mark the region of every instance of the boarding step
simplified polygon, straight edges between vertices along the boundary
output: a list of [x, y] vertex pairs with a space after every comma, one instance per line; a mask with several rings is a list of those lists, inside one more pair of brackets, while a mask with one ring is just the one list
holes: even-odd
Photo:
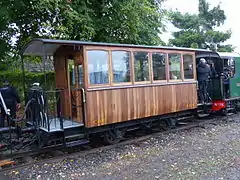
[[77, 139], [83, 138], [86, 136], [83, 134], [73, 134], [75, 135], [71, 135], [65, 136], [65, 139], [69, 140], [70, 139], [74, 139], [79, 138]]
[[179, 125], [187, 125], [187, 123], [181, 122], [176, 123]]
[[200, 114], [209, 114], [205, 111], [207, 110], [199, 110], [201, 109], [197, 110], [197, 113]]
[[177, 121], [182, 121], [187, 120], [192, 118], [194, 116], [188, 116], [184, 117], [181, 117], [177, 118]]
[[209, 106], [213, 104], [210, 102], [208, 103], [198, 103], [197, 106]]
[[72, 147], [86, 144], [90, 142], [90, 141], [86, 139], [82, 139], [82, 140], [73, 141], [69, 142], [66, 142], [66, 147]]
[[208, 115], [210, 114], [201, 113], [197, 115], [199, 116], [197, 117], [202, 118], [210, 116]]

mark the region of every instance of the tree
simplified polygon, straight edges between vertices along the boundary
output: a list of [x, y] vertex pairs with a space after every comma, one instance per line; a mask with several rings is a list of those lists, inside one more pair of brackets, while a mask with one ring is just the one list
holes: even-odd
[[[85, 1], [81, 0], [10, 0], [12, 1], [2, 0], [0, 8], [0, 16], [1, 20], [0, 29], [0, 34], [1, 38], [0, 43], [1, 50], [0, 55], [0, 59], [12, 49], [16, 50], [16, 53], [19, 54], [19, 50], [32, 38], [37, 37], [56, 38], [78, 40], [97, 41], [119, 43], [144, 44], [162, 44], [162, 42], [158, 35], [160, 33], [163, 26], [161, 22], [162, 18], [161, 3], [164, 0], [89, 0]], [[11, 41], [14, 36], [16, 40], [16, 42], [13, 47]]]
[[220, 8], [220, 4], [210, 10], [209, 3], [205, 0], [199, 0], [199, 14], [193, 14], [185, 13], [183, 14], [178, 11], [173, 12], [173, 11], [169, 12], [169, 18], [172, 23], [179, 30], [173, 33], [174, 39], [170, 39], [169, 42], [170, 45], [186, 47], [199, 48], [205, 48], [209, 47], [214, 51], [217, 46], [217, 50], [233, 51], [233, 46], [229, 45], [221, 45], [231, 37], [231, 31], [229, 30], [225, 32], [221, 31], [217, 31], [216, 28], [221, 26], [225, 22], [226, 18], [224, 11]]

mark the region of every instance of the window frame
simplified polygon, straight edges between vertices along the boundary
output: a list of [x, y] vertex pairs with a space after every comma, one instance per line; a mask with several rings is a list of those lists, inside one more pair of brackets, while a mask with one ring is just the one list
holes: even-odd
[[233, 76], [232, 74], [231, 78], [235, 78], [236, 76], [236, 57], [232, 56], [234, 57], [229, 58], [232, 59], [234, 63], [233, 68]]
[[[131, 51], [132, 53], [131, 49], [118, 48], [114, 49], [116, 48], [110, 48], [111, 65], [111, 77], [112, 75], [111, 84], [113, 86], [129, 85], [132, 85], [133, 84], [133, 80], [132, 80], [133, 78], [132, 73], [133, 75], [132, 70], [132, 58]], [[129, 65], [130, 77], [130, 81], [128, 82], [114, 82], [113, 79], [113, 65], [112, 56], [112, 52], [114, 52], [115, 51], [120, 51], [129, 53]]]
[[[184, 81], [192, 81], [196, 79], [196, 64], [195, 61], [196, 63], [195, 56], [193, 53], [182, 53], [183, 68], [183, 77]], [[193, 78], [191, 79], [185, 79], [184, 63], [184, 58], [183, 60], [184, 55], [191, 55], [193, 59]]]
[[[84, 58], [83, 63], [84, 69], [83, 67], [84, 75], [84, 83], [86, 88], [107, 88], [121, 86], [127, 86], [142, 85], [147, 84], [145, 85], [153, 84], [151, 85], [162, 84], [167, 85], [172, 83], [176, 83], [196, 81], [196, 62], [195, 51], [180, 50], [168, 49], [146, 48], [122, 47], [103, 46], [91, 45], [86, 45], [84, 46], [83, 47], [83, 56]], [[89, 84], [90, 81], [88, 73], [88, 64], [87, 51], [89, 50], [95, 50], [104, 51], [108, 52], [108, 73], [109, 83], [107, 84], [97, 84], [95, 85]], [[112, 51], [125, 51], [129, 53], [130, 53], [130, 57], [129, 61], [130, 65], [130, 82], [126, 82], [116, 83], [113, 82], [113, 77], [112, 56]], [[147, 81], [135, 81], [135, 77], [134, 56], [133, 52], [144, 52], [148, 53], [149, 73], [149, 80]], [[165, 54], [165, 61], [166, 65], [165, 66], [166, 80], [153, 80], [153, 72], [152, 53], [161, 53]], [[181, 55], [180, 67], [181, 75], [181, 79], [175, 80], [171, 80], [170, 77], [169, 54], [177, 54]], [[191, 55], [193, 58], [193, 73], [194, 79], [184, 79], [183, 54], [184, 55]]]
[[[151, 80], [153, 84], [166, 83], [168, 82], [169, 75], [168, 74], [168, 61], [169, 63], [168, 58], [168, 52], [164, 51], [151, 51], [150, 55], [151, 59]], [[165, 73], [166, 79], [164, 80], [154, 80], [153, 69], [153, 65], [152, 54], [154, 53], [161, 53], [165, 55]]]
[[[168, 64], [168, 82], [182, 82], [184, 81], [183, 70], [183, 58], [182, 54], [184, 54], [180, 51], [171, 51], [167, 52], [168, 56], [167, 54], [168, 61], [167, 64], [168, 62], [167, 66]], [[169, 61], [170, 63], [169, 54], [176, 54], [180, 55], [180, 79], [174, 80], [175, 79], [170, 79], [170, 68]]]
[[[88, 87], [94, 87], [92, 88], [102, 87], [106, 87], [111, 86], [112, 79], [111, 78], [111, 72], [110, 55], [110, 50], [106, 49], [108, 48], [100, 47], [93, 47], [87, 46], [86, 48], [85, 46], [84, 52], [84, 56], [86, 64], [85, 69], [86, 69], [85, 74], [85, 80], [87, 80], [86, 82], [88, 85]], [[89, 64], [87, 63], [89, 62], [88, 59], [87, 52], [90, 51], [98, 51], [96, 50], [103, 51], [107, 52], [108, 62], [108, 83], [106, 84], [90, 84], [90, 80], [88, 70], [89, 70], [88, 67]]]
[[[152, 82], [151, 69], [150, 56], [150, 52], [149, 50], [139, 49], [135, 48], [137, 49], [133, 49], [131, 50], [132, 64], [132, 69], [133, 75], [132, 77], [133, 81], [133, 85], [136, 84], [136, 85], [139, 84], [151, 84]], [[148, 54], [148, 67], [149, 65], [148, 72], [149, 80], [147, 81], [136, 81], [135, 76], [135, 63], [134, 52], [144, 52]]]

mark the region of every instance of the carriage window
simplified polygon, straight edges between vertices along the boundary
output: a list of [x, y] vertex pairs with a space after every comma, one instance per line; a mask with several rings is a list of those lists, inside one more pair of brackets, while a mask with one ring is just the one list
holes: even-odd
[[87, 50], [88, 65], [88, 69], [89, 83], [92, 84], [109, 84], [109, 68], [108, 53], [107, 51], [95, 50], [89, 50], [88, 52]]
[[179, 54], [170, 54], [168, 55], [169, 61], [169, 66], [170, 76], [170, 80], [177, 80], [181, 79], [181, 55]]
[[193, 71], [193, 56], [191, 55], [183, 55], [183, 59], [184, 75], [184, 79], [192, 79], [194, 78]]
[[112, 51], [112, 59], [113, 77], [113, 82], [115, 83], [126, 82], [130, 82], [130, 53], [125, 51]]
[[153, 71], [153, 80], [166, 80], [165, 62], [166, 54], [162, 53], [161, 53], [152, 53], [152, 57]]
[[148, 53], [146, 52], [134, 52], [134, 64], [135, 78], [135, 82], [144, 81], [149, 81], [149, 70]]

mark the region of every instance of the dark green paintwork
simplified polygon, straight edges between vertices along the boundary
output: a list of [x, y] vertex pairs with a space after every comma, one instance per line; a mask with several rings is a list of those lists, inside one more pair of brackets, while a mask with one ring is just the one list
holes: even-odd
[[219, 100], [223, 99], [223, 89], [222, 85], [223, 87], [222, 79], [218, 78], [214, 78], [216, 79], [212, 79], [210, 87], [211, 96], [212, 100]]
[[230, 79], [230, 97], [232, 98], [236, 97], [240, 97], [240, 57], [234, 57], [235, 63], [235, 73], [234, 77]]

